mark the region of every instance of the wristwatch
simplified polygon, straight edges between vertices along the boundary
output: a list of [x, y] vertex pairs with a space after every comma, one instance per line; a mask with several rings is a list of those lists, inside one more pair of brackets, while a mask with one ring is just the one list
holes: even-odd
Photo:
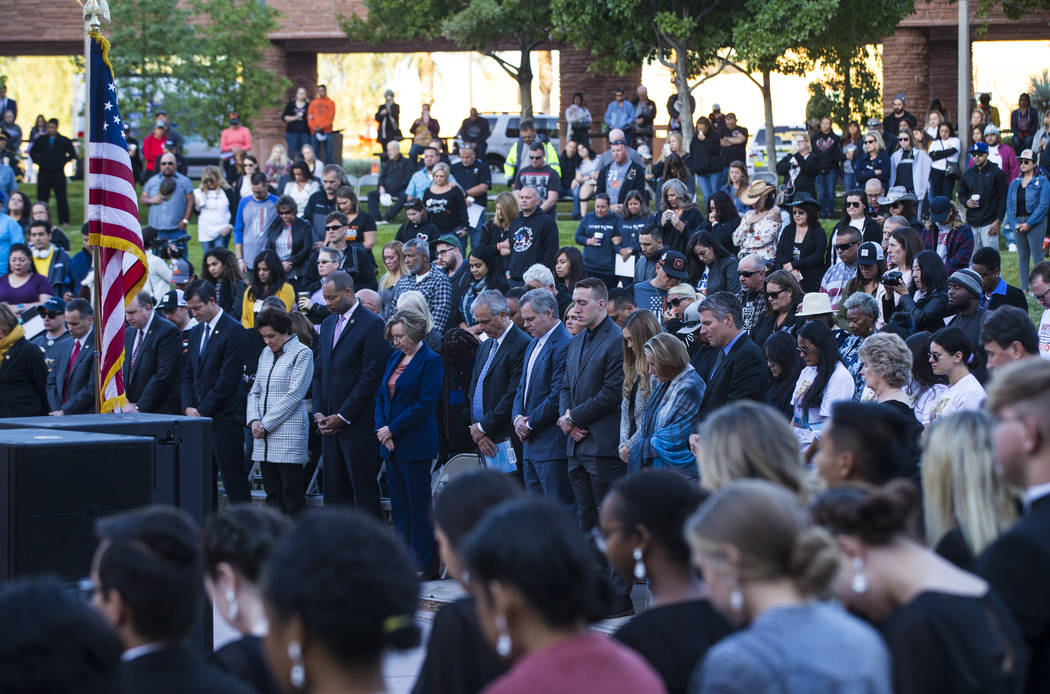
[[571, 412], [566, 412], [565, 416], [564, 414], [564, 419], [567, 425], [571, 426], [575, 425], [572, 417]]

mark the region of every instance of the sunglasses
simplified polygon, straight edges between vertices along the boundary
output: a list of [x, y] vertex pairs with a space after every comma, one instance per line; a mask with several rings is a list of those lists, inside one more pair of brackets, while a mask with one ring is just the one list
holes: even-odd
[[835, 245], [835, 249], [841, 252], [846, 250], [859, 243], [858, 241], [848, 242], [849, 243], [837, 244]]
[[679, 298], [670, 299], [668, 303], [672, 306], [678, 306], [682, 301], [687, 300], [684, 298]]
[[739, 270], [738, 272], [739, 276], [746, 278], [750, 278], [752, 276], [759, 273], [764, 272], [763, 270], [753, 271]]
[[50, 319], [53, 319], [64, 315], [63, 313], [59, 312], [43, 311], [42, 315]]
[[790, 290], [786, 289], [781, 289], [781, 290], [769, 292], [767, 290], [767, 297], [769, 301], [773, 301], [777, 299], [779, 295]]
[[325, 228], [327, 230], [338, 230], [343, 228], [343, 226], [338, 224], [334, 225], [326, 225]]
[[531, 160], [540, 160], [544, 158], [544, 156], [542, 155], [538, 156], [534, 156], [530, 155], [529, 158]]
[[870, 139], [868, 140], [864, 140], [864, 144], [874, 144], [876, 141], [874, 139]]
[[858, 201], [848, 201], [845, 206], [848, 208], [858, 208], [863, 207], [863, 203]]
[[294, 216], [296, 212], [295, 210], [278, 210], [278, 214], [281, 216], [285, 216], [290, 215]]

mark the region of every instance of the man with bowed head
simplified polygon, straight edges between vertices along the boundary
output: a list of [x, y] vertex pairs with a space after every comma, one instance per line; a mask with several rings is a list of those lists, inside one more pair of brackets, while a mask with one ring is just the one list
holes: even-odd
[[442, 268], [430, 266], [429, 244], [424, 240], [416, 238], [408, 241], [403, 245], [404, 262], [409, 274], [398, 281], [394, 288], [394, 305], [403, 292], [413, 290], [421, 292], [426, 299], [432, 318], [434, 326], [439, 332], [444, 332], [450, 315], [452, 304], [452, 284]]
[[143, 289], [126, 308], [128, 328], [125, 333], [124, 383], [128, 402], [124, 407], [125, 412], [149, 412], [169, 414], [179, 414], [179, 388], [176, 384], [180, 375], [181, 342], [178, 329], [170, 322], [155, 312], [152, 297]]
[[710, 373], [700, 373], [707, 385], [699, 411], [700, 419], [717, 409], [738, 400], [752, 400], [761, 402], [768, 387], [769, 374], [763, 350], [753, 342], [743, 328], [740, 303], [731, 292], [715, 292], [700, 304], [701, 335], [706, 335], [711, 346], [718, 349], [713, 368]]
[[540, 208], [540, 198], [535, 188], [531, 186], [524, 186], [519, 193], [520, 215], [512, 221], [509, 231], [511, 247], [508, 271], [510, 280], [517, 284], [522, 283], [525, 270], [535, 263], [540, 263], [550, 268], [554, 267], [559, 242], [557, 226], [553, 218], [543, 212]]

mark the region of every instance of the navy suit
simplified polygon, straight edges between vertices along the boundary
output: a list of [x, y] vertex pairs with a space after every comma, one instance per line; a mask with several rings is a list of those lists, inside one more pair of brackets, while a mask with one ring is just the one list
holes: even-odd
[[770, 378], [765, 356], [761, 348], [752, 341], [746, 332], [742, 332], [722, 362], [713, 372], [699, 372], [707, 385], [698, 415], [701, 421], [718, 408], [738, 400], [751, 400], [763, 403]]
[[397, 350], [390, 355], [375, 393], [375, 431], [388, 426], [393, 438], [394, 451], [380, 445], [380, 451], [386, 462], [386, 475], [390, 489], [391, 513], [394, 526], [412, 550], [419, 570], [429, 573], [433, 567], [434, 538], [431, 517], [431, 462], [437, 457], [439, 440], [435, 414], [444, 379], [443, 361], [439, 355], [423, 343], [395, 382], [392, 396], [387, 382], [405, 355]]
[[313, 404], [315, 412], [328, 416], [339, 414], [348, 423], [335, 434], [322, 436], [322, 452], [324, 459], [324, 500], [326, 505], [337, 504], [352, 505], [376, 517], [381, 517], [378, 477], [379, 467], [374, 422], [374, 412], [376, 392], [390, 348], [384, 338], [384, 323], [359, 303], [345, 323], [338, 340], [333, 346], [336, 325], [341, 316], [332, 314], [323, 320], [315, 350], [315, 363], [313, 385]]
[[516, 390], [512, 415], [512, 422], [520, 415], [528, 418], [528, 425], [532, 431], [524, 444], [523, 469], [526, 488], [567, 504], [572, 504], [573, 496], [567, 473], [566, 437], [557, 424], [560, 393], [565, 374], [566, 358], [572, 335], [559, 322], [551, 333], [533, 364], [531, 375], [527, 374], [530, 360], [539, 343], [539, 338], [532, 339], [524, 355], [521, 377]]
[[181, 342], [178, 330], [174, 325], [159, 314], [155, 314], [136, 353], [134, 348], [138, 330], [129, 327], [125, 327], [125, 358], [123, 370], [124, 384], [128, 402], [135, 403], [140, 412], [167, 414], [180, 414], [180, 393], [176, 383], [180, 375]]
[[[481, 388], [483, 416], [478, 422], [488, 437], [495, 443], [502, 442], [512, 435], [511, 414], [516, 388], [519, 382], [523, 366], [523, 356], [529, 344], [529, 336], [508, 320], [510, 327], [492, 360]], [[468, 399], [473, 404], [480, 376], [492, 350], [497, 344], [496, 339], [490, 339], [482, 343], [475, 358]]]
[[213, 461], [222, 476], [225, 491], [230, 503], [251, 501], [248, 479], [249, 467], [244, 454], [244, 430], [245, 404], [242, 393], [245, 364], [249, 350], [247, 333], [240, 322], [223, 311], [207, 340], [202, 354], [201, 345], [207, 323], [199, 323], [190, 332], [189, 346], [182, 362], [181, 409], [194, 408], [204, 417], [213, 419]]
[[69, 364], [75, 341], [70, 340], [59, 346], [55, 353], [55, 361], [54, 366], [48, 375], [47, 384], [47, 393], [49, 404], [52, 410], [61, 410], [66, 415], [93, 413], [96, 405], [94, 367], [94, 335], [92, 329], [83, 340], [83, 345], [71, 370]]

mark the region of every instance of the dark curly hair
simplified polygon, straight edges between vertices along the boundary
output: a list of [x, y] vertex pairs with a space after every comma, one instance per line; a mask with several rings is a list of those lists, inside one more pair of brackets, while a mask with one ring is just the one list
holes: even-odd
[[247, 504], [239, 504], [210, 517], [202, 530], [201, 537], [205, 569], [213, 579], [218, 575], [217, 567], [220, 562], [227, 562], [248, 581], [257, 584], [264, 564], [277, 541], [291, 526], [291, 522], [284, 516], [266, 507]]
[[309, 511], [293, 529], [284, 535], [273, 550], [263, 581], [265, 599], [277, 620], [284, 622], [294, 615], [300, 619], [310, 639], [315, 639], [344, 666], [377, 666], [385, 648], [404, 650], [418, 645], [420, 632], [414, 620], [419, 588], [413, 563], [387, 527], [356, 510], [327, 508]]
[[896, 479], [881, 487], [860, 483], [839, 485], [819, 496], [811, 505], [811, 515], [815, 523], [824, 527], [834, 534], [856, 536], [867, 545], [884, 545], [889, 543], [897, 536], [908, 533], [919, 507], [919, 491], [913, 482], [903, 479]]
[[648, 530], [654, 542], [663, 547], [669, 559], [686, 568], [690, 563], [690, 550], [683, 533], [685, 521], [696, 511], [707, 497], [708, 493], [679, 473], [669, 469], [647, 469], [618, 481], [611, 490], [620, 496], [618, 520], [623, 527], [633, 532], [637, 525], [644, 525]]

